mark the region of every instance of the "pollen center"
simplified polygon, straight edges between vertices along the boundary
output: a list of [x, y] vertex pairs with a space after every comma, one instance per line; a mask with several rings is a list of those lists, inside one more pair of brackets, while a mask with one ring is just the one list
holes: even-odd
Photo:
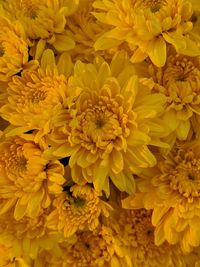
[[177, 165], [176, 169], [171, 172], [169, 176], [170, 182], [170, 186], [173, 190], [177, 191], [182, 195], [186, 197], [199, 197], [200, 195], [200, 176], [199, 172], [200, 164], [200, 160], [193, 159], [192, 161], [188, 162], [183, 161]]
[[143, 1], [139, 0], [135, 3], [137, 4], [134, 6], [142, 9], [147, 9], [149, 8], [152, 13], [155, 13], [159, 11], [162, 7], [166, 5], [166, 1], [164, 0], [145, 0]]
[[33, 1], [21, 1], [20, 5], [21, 7], [21, 9], [25, 16], [31, 18], [31, 19], [35, 19], [37, 16], [37, 6], [36, 6], [31, 2]]

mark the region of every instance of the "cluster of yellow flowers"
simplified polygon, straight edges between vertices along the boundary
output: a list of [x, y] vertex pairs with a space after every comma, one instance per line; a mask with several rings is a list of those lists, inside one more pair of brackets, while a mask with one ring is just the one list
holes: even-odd
[[200, 267], [200, 0], [0, 0], [0, 267]]

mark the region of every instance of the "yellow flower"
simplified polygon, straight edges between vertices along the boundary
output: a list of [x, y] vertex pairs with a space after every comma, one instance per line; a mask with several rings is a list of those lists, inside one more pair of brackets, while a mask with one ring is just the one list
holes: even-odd
[[183, 145], [175, 146], [171, 152], [164, 158], [160, 159], [156, 167], [145, 170], [143, 174], [139, 176], [137, 180], [138, 192], [134, 197], [129, 197], [122, 201], [123, 207], [130, 208], [139, 208], [144, 207], [147, 209], [153, 209], [152, 222], [155, 227], [155, 241], [156, 245], [161, 245], [166, 239], [170, 244], [180, 243], [181, 247], [184, 252], [189, 252], [192, 247], [200, 246], [200, 233], [199, 228], [200, 218], [199, 214], [200, 208], [200, 177], [199, 173], [200, 163], [200, 144], [198, 140], [192, 143], [186, 143]]
[[[0, 82], [6, 82], [10, 80], [12, 76], [19, 72], [24, 68], [28, 67], [28, 64], [27, 65], [28, 59], [28, 46], [26, 42], [26, 38], [23, 29], [22, 25], [18, 22], [12, 22], [12, 23], [7, 19], [3, 17], [0, 17]], [[33, 67], [35, 63], [33, 60], [29, 65], [33, 65]]]
[[132, 211], [128, 210], [116, 210], [117, 215], [113, 218], [121, 227], [121, 232], [117, 235], [121, 235], [126, 242], [127, 246], [129, 246], [130, 253], [133, 267], [158, 267], [162, 266], [169, 267], [185, 267], [184, 261], [183, 254], [178, 246], [171, 245], [166, 242], [160, 246], [156, 246], [154, 242], [154, 228], [151, 222], [151, 212], [144, 209], [140, 209]]
[[113, 60], [110, 66], [105, 62], [94, 64], [84, 64], [78, 61], [74, 69], [74, 74], [69, 80], [69, 91], [73, 93], [79, 91], [80, 93], [68, 109], [62, 111], [58, 118], [54, 120], [54, 129], [48, 137], [54, 142], [51, 149], [45, 152], [47, 157], [63, 157], [70, 156], [69, 164], [72, 170], [72, 179], [78, 184], [83, 184], [87, 182], [93, 182], [96, 190], [99, 191], [104, 190], [109, 196], [109, 177], [115, 185], [121, 191], [126, 191], [130, 194], [134, 192], [134, 180], [131, 173], [137, 173], [142, 169], [156, 164], [155, 158], [149, 149], [147, 145], [164, 145], [159, 142], [159, 137], [165, 135], [167, 130], [159, 118], [163, 111], [163, 108], [166, 98], [160, 94], [155, 94], [151, 93], [151, 88], [139, 83], [137, 78], [134, 74], [133, 66], [128, 63], [129, 61], [125, 55], [120, 53]]
[[55, 208], [49, 216], [48, 219], [48, 227], [55, 230], [63, 231], [65, 237], [68, 237], [74, 234], [76, 231], [88, 229], [92, 231], [99, 225], [99, 218], [102, 214], [107, 217], [111, 208], [110, 206], [99, 198], [100, 195], [90, 186], [88, 185], [83, 186], [75, 185], [71, 187], [69, 192], [64, 192], [55, 199], [53, 204]]
[[156, 66], [160, 67], [164, 65], [166, 60], [166, 43], [173, 45], [178, 53], [190, 56], [200, 55], [200, 51], [195, 43], [186, 34], [192, 30], [192, 23], [190, 19], [192, 15], [192, 7], [191, 3], [185, 0], [147, 0], [143, 1], [139, 0], [115, 0], [103, 1], [95, 0], [94, 7], [98, 10], [93, 13], [98, 20], [111, 26], [112, 29], [101, 35], [95, 44], [95, 50], [103, 50], [123, 42], [127, 42], [134, 53], [131, 58], [132, 62], [136, 62], [143, 61], [148, 56]]
[[13, 125], [18, 127], [12, 131], [12, 135], [19, 134], [20, 131], [24, 132], [35, 129], [39, 130], [41, 134], [48, 133], [50, 130], [50, 121], [56, 112], [64, 106], [64, 100], [67, 95], [67, 78], [66, 80], [67, 71], [63, 65], [63, 60], [69, 69], [70, 66], [70, 58], [65, 54], [62, 55], [56, 65], [53, 52], [50, 50], [46, 50], [43, 55], [41, 62], [41, 67], [37, 70], [28, 70], [22, 73], [21, 77], [17, 76], [14, 76], [12, 81], [8, 87], [8, 97], [6, 102], [0, 110], [2, 117]]
[[41, 208], [45, 208], [49, 206], [51, 202], [51, 196], [58, 194], [62, 191], [62, 185], [65, 181], [63, 176], [64, 170], [63, 165], [58, 161], [50, 161], [46, 160], [42, 157], [43, 149], [39, 147], [39, 145], [30, 140], [35, 138], [30, 135], [26, 135], [29, 137], [24, 136], [25, 139], [18, 137], [2, 140], [0, 144], [1, 153], [0, 160], [0, 214], [2, 214], [14, 207], [14, 217], [17, 221], [26, 215], [34, 218], [40, 212]]
[[13, 216], [13, 212], [12, 210], [9, 212], [0, 216], [0, 223], [1, 237], [2, 241], [6, 244], [11, 244], [11, 253], [17, 257], [21, 257], [25, 259], [29, 262], [32, 259], [36, 259], [38, 255], [41, 250], [46, 250], [57, 249], [58, 243], [63, 237], [58, 233], [50, 231], [46, 226], [47, 222], [47, 217], [50, 209], [45, 209], [40, 212], [37, 217], [33, 218], [28, 218], [30, 217], [25, 216], [19, 220], [15, 220]]
[[167, 101], [164, 114], [163, 119], [167, 124], [172, 132], [170, 136], [167, 137], [167, 141], [172, 147], [177, 137], [180, 140], [186, 140], [194, 120], [200, 115], [200, 110], [199, 106], [200, 100], [199, 92], [200, 76], [200, 57], [190, 57], [178, 54], [172, 49], [168, 49], [168, 57], [166, 63], [164, 67], [160, 68], [148, 63], [138, 64], [138, 72], [140, 76], [147, 77], [152, 77], [155, 83], [154, 86], [154, 91], [163, 94], [167, 97]]
[[5, 11], [7, 11], [11, 18], [15, 18], [21, 22], [23, 26], [28, 37], [32, 40], [36, 40], [36, 47], [33, 48], [30, 53], [35, 55], [36, 59], [40, 57], [46, 45], [47, 44], [52, 45], [56, 50], [60, 52], [67, 51], [74, 48], [75, 44], [65, 31], [66, 20], [66, 16], [71, 15], [76, 9], [78, 5], [78, 0], [66, 1], [68, 0], [61, 0], [57, 1], [51, 0], [29, 0], [31, 1], [23, 0], [6, 0], [4, 4]]
[[86, 267], [99, 267], [103, 266], [112, 267], [131, 267], [125, 259], [126, 253], [125, 255], [123, 249], [117, 241], [115, 236], [110, 228], [105, 226], [101, 226], [93, 231], [88, 231], [78, 232], [75, 238], [67, 241], [60, 245], [63, 249], [62, 259], [63, 267], [79, 267], [77, 266]]

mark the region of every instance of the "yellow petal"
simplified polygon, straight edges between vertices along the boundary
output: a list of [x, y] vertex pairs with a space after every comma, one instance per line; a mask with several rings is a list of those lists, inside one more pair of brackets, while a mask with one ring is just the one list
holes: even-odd
[[165, 65], [166, 59], [166, 44], [165, 40], [161, 37], [158, 38], [156, 38], [152, 43], [151, 42], [148, 48], [147, 52], [151, 60], [156, 66], [161, 67]]
[[65, 35], [58, 35], [56, 36], [56, 40], [53, 44], [54, 47], [57, 51], [62, 52], [68, 51], [74, 48], [75, 46], [75, 44], [74, 40], [73, 40], [69, 37]]

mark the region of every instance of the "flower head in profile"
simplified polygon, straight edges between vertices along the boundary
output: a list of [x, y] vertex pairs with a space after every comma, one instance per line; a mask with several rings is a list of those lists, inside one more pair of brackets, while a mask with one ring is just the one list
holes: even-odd
[[[67, 75], [65, 68], [61, 68], [63, 60], [69, 69], [70, 65], [70, 59], [65, 53], [61, 56], [56, 64], [53, 52], [49, 49], [44, 52], [41, 62], [40, 68], [36, 70], [28, 70], [23, 72], [21, 76], [14, 76], [11, 83], [9, 83], [8, 90], [8, 96], [7, 100], [1, 108], [0, 111], [3, 118], [8, 121], [14, 126], [17, 126], [17, 133], [36, 129], [42, 134], [50, 132], [50, 122], [55, 113], [64, 106], [64, 100], [67, 96], [67, 78], [65, 74]], [[12, 133], [16, 135], [15, 128]]]
[[[31, 50], [31, 54], [35, 55], [36, 59], [40, 57], [46, 45], [51, 45], [55, 49], [60, 52], [67, 51], [74, 48], [75, 44], [65, 31], [66, 20], [66, 16], [71, 15], [76, 9], [78, 5], [78, 0], [67, 1], [65, 0], [60, 0], [55, 2], [54, 0], [32, 0], [28, 1], [24, 0], [6, 0], [4, 4], [4, 8], [12, 19], [15, 18], [21, 22], [30, 41], [30, 43], [32, 42], [34, 46]], [[34, 40], [36, 42], [34, 45]]]
[[76, 232], [80, 230], [92, 230], [96, 229], [99, 224], [99, 219], [100, 215], [108, 216], [111, 208], [108, 204], [99, 198], [99, 194], [90, 186], [86, 185], [82, 186], [77, 185], [73, 185], [68, 192], [64, 192], [55, 199], [53, 204], [54, 208], [50, 214], [48, 218], [48, 228], [56, 230], [63, 231], [65, 237], [68, 237], [72, 235]]
[[134, 197], [128, 197], [122, 201], [123, 207], [130, 208], [139, 208], [144, 207], [148, 209], [153, 209], [152, 218], [152, 222], [155, 227], [155, 241], [156, 245], [160, 245], [166, 240], [172, 244], [180, 243], [182, 250], [186, 252], [190, 251], [192, 247], [196, 247], [200, 245], [200, 235], [199, 228], [200, 218], [199, 214], [200, 206], [200, 179], [199, 170], [200, 166], [199, 141], [194, 141], [192, 144], [191, 142], [175, 146], [171, 152], [162, 159], [160, 159], [156, 167], [145, 170], [143, 174], [138, 177], [137, 182], [138, 191]]
[[139, 0], [117, 0], [101, 1], [97, 0], [93, 3], [96, 10], [93, 14], [98, 20], [111, 26], [111, 30], [101, 35], [95, 44], [96, 50], [103, 50], [109, 48], [110, 44], [115, 45], [124, 42], [128, 43], [133, 52], [131, 60], [134, 62], [139, 62], [144, 60], [148, 56], [156, 66], [160, 67], [165, 65], [166, 60], [166, 44], [170, 44], [174, 46], [177, 52], [183, 54], [190, 56], [195, 56], [200, 54], [200, 52], [195, 42], [188, 37], [188, 33], [192, 30], [193, 25], [190, 19], [192, 15], [192, 6], [189, 1], [171, 0], [147, 0], [143, 1]]
[[28, 45], [26, 41], [26, 37], [22, 26], [19, 22], [12, 22], [7, 19], [8, 18], [0, 17], [0, 82], [7, 82], [12, 79], [10, 78], [14, 75], [22, 70], [27, 65], [28, 61]]
[[1, 151], [0, 162], [0, 214], [6, 213], [8, 211], [12, 208], [14, 208], [14, 217], [17, 221], [27, 215], [33, 218], [33, 217], [37, 216], [42, 208], [47, 208], [51, 203], [51, 196], [58, 194], [62, 191], [62, 185], [65, 181], [63, 176], [64, 170], [63, 166], [60, 162], [55, 160], [49, 161], [42, 157], [43, 150], [40, 146], [32, 141], [35, 138], [29, 136], [24, 138], [18, 137], [8, 138], [1, 141], [0, 146]]
[[165, 96], [155, 93], [151, 93], [151, 89], [139, 82], [133, 68], [125, 54], [120, 53], [115, 56], [110, 66], [105, 62], [100, 61], [94, 64], [84, 64], [79, 62], [75, 65], [74, 74], [69, 80], [69, 92], [79, 91], [79, 94], [71, 105], [69, 109], [63, 110], [55, 121], [52, 131], [48, 137], [54, 142], [51, 149], [45, 154], [50, 157], [63, 157], [70, 156], [69, 164], [72, 170], [72, 178], [77, 184], [93, 183], [96, 190], [99, 191], [104, 190], [109, 196], [109, 177], [115, 185], [121, 191], [126, 191], [130, 194], [134, 192], [134, 181], [132, 173], [137, 173], [142, 169], [156, 164], [155, 158], [149, 149], [147, 145], [162, 145], [159, 141], [159, 136], [165, 135], [168, 131], [159, 118], [163, 111], [165, 100]]
[[142, 267], [140, 266], [149, 267], [158, 267], [162, 266], [171, 267], [184, 267], [185, 265], [184, 261], [183, 254], [178, 246], [171, 245], [166, 242], [159, 246], [155, 245], [154, 240], [154, 232], [155, 228], [151, 222], [151, 211], [143, 209], [133, 210], [122, 210], [116, 211], [117, 215], [113, 218], [117, 221], [121, 228], [121, 232], [117, 233], [119, 234], [123, 240], [126, 240], [126, 244], [129, 248], [130, 254], [131, 256], [132, 266], [137, 267]]

